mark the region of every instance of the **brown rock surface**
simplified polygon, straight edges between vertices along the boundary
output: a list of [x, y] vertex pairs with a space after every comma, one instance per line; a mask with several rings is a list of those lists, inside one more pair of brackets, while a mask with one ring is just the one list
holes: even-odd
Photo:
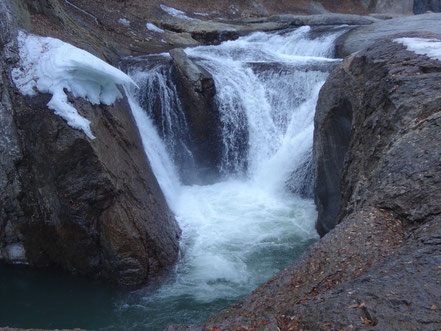
[[46, 107], [51, 95], [41, 94], [34, 97], [21, 97], [10, 78], [10, 72], [17, 62], [16, 35], [16, 17], [8, 3], [2, 3], [0, 39], [2, 48], [0, 92], [2, 97], [0, 107], [0, 187], [0, 256], [7, 262], [28, 264], [39, 267], [55, 267], [65, 269], [71, 272], [126, 285], [134, 285], [147, 282], [174, 264], [178, 253], [179, 228], [167, 205], [144, 152], [139, 134], [126, 99], [122, 99], [111, 106], [98, 105], [94, 106], [83, 100], [70, 97], [70, 101], [79, 112], [92, 122], [92, 130], [97, 138], [91, 141], [83, 132], [71, 128], [62, 119]]

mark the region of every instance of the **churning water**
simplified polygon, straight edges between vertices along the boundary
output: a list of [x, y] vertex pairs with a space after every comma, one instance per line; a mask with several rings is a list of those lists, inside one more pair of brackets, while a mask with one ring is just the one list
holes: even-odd
[[[66, 323], [54, 324], [48, 312], [46, 322], [23, 326], [44, 327], [74, 327], [121, 330], [158, 330], [171, 323], [197, 323], [249, 293], [260, 284], [296, 259], [317, 236], [314, 226], [316, 215], [315, 206], [311, 197], [311, 159], [314, 111], [319, 91], [334, 64], [339, 61], [332, 59], [334, 41], [343, 30], [337, 29], [315, 34], [308, 26], [297, 29], [275, 33], [258, 33], [216, 46], [205, 46], [185, 50], [188, 56], [212, 74], [216, 87], [216, 103], [220, 112], [222, 149], [218, 183], [206, 185], [183, 185], [181, 167], [188, 169], [196, 165], [189, 143], [189, 126], [171, 76], [168, 55], [147, 59], [145, 69], [136, 66], [131, 69], [131, 75], [141, 88], [136, 91], [128, 91], [130, 104], [142, 138], [145, 150], [160, 185], [183, 231], [181, 243], [181, 257], [171, 277], [159, 288], [148, 287], [128, 293], [86, 289], [74, 291], [86, 297], [86, 292], [100, 294], [102, 305], [85, 303], [90, 316], [80, 320], [72, 319]], [[84, 313], [70, 307], [72, 316]], [[63, 282], [57, 282], [63, 292]]]
[[[153, 169], [183, 231], [182, 244], [182, 256], [173, 279], [152, 294], [143, 289], [133, 294], [134, 303], [123, 306], [123, 316], [133, 310], [141, 310], [145, 313], [157, 310], [157, 316], [164, 316], [164, 310], [169, 311], [168, 322], [201, 322], [207, 315], [249, 293], [256, 287], [295, 259], [317, 236], [314, 227], [316, 212], [313, 200], [300, 197], [310, 192], [311, 180], [309, 164], [311, 159], [314, 111], [319, 91], [336, 59], [332, 59], [333, 42], [340, 32], [335, 31], [317, 35], [314, 39], [310, 27], [303, 27], [296, 30], [275, 34], [261, 32], [216, 46], [208, 46], [186, 49], [186, 54], [213, 75], [216, 88], [216, 102], [220, 112], [222, 148], [220, 168], [222, 179], [215, 184], [186, 186], [179, 183], [177, 168], [182, 165], [174, 157], [176, 148], [184, 148], [191, 155], [186, 138], [189, 129], [175, 86], [170, 83], [171, 77], [166, 65], [157, 63], [147, 70], [132, 69], [132, 77], [142, 88], [133, 92], [132, 107]], [[160, 104], [161, 120], [154, 125], [154, 108]], [[145, 325], [153, 327], [150, 319], [144, 319]]]

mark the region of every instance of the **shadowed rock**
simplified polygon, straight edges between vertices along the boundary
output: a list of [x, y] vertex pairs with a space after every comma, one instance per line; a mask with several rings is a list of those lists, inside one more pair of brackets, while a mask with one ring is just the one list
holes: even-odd
[[212, 76], [203, 68], [192, 61], [182, 49], [174, 49], [170, 51], [177, 74], [177, 87], [181, 102], [190, 128], [190, 132], [193, 142], [192, 147], [196, 161], [199, 167], [200, 180], [209, 180], [217, 175], [217, 170], [220, 163], [222, 144], [220, 136], [220, 124], [219, 113], [214, 99], [216, 90]]
[[166, 203], [146, 157], [139, 134], [126, 99], [122, 99], [111, 106], [93, 105], [86, 101], [69, 96], [69, 102], [85, 117], [91, 121], [91, 128], [97, 139], [91, 140], [81, 131], [75, 130], [46, 106], [51, 96], [43, 93], [33, 97], [21, 97], [10, 78], [10, 72], [18, 60], [16, 40], [17, 29], [11, 7], [2, 2], [0, 37], [2, 49], [0, 90], [1, 94], [0, 117], [0, 259], [9, 263], [21, 263], [36, 267], [61, 268], [70, 272], [126, 285], [137, 285], [151, 280], [172, 266], [177, 259], [180, 230]]

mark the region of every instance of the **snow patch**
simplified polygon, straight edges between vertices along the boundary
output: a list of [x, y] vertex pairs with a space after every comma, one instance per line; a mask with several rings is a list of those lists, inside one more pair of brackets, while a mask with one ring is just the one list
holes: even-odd
[[11, 73], [14, 83], [23, 95], [35, 96], [39, 92], [52, 94], [52, 98], [47, 105], [55, 114], [60, 116], [73, 128], [81, 130], [91, 139], [95, 139], [90, 128], [90, 121], [80, 115], [77, 111], [69, 102], [64, 89], [72, 93], [74, 97], [80, 97], [95, 105], [101, 103], [110, 105], [123, 96], [117, 86], [135, 84], [132, 79], [121, 71], [89, 53], [57, 39], [26, 34], [20, 30], [17, 38], [18, 40], [20, 60], [18, 68], [13, 69]]
[[431, 58], [436, 60], [441, 61], [441, 41], [437, 39], [422, 38], [418, 38], [399, 38], [392, 40], [395, 42], [400, 43], [407, 47], [407, 49], [421, 55], [425, 55]]
[[193, 14], [196, 15], [200, 16], [204, 16], [205, 17], [210, 15], [207, 13], [194, 12]]
[[130, 25], [130, 21], [124, 18], [120, 18], [118, 21], [119, 23], [127, 27]]
[[147, 29], [154, 32], [163, 33], [164, 31], [164, 30], [151, 23], [147, 23], [146, 26]]
[[171, 7], [166, 6], [161, 4], [160, 7], [161, 9], [170, 15], [176, 17], [183, 19], [190, 20], [195, 20], [195, 19], [188, 17], [185, 12], [182, 11]]

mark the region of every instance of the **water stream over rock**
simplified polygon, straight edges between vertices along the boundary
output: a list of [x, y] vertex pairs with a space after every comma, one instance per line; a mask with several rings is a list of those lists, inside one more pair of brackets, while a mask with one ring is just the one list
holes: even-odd
[[[86, 304], [87, 312], [71, 307], [57, 307], [69, 310], [71, 316], [83, 315], [82, 320], [66, 317], [66, 323], [54, 322], [53, 309], [41, 312], [37, 323], [22, 326], [69, 328], [75, 327], [114, 330], [158, 330], [171, 323], [197, 323], [249, 293], [260, 284], [296, 259], [310, 243], [318, 238], [315, 228], [316, 210], [312, 198], [311, 157], [314, 113], [319, 91], [337, 60], [332, 58], [334, 41], [343, 32], [342, 28], [330, 28], [325, 32], [316, 32], [307, 26], [298, 29], [273, 33], [261, 32], [216, 46], [205, 46], [185, 50], [187, 55], [212, 75], [216, 85], [216, 104], [219, 111], [221, 151], [216, 180], [200, 178], [196, 181], [198, 161], [194, 158], [189, 135], [190, 128], [173, 79], [168, 55], [144, 57], [129, 69], [129, 73], [139, 86], [139, 90], [128, 91], [130, 104], [142, 138], [145, 150], [160, 185], [183, 231], [181, 242], [181, 258], [169, 279], [159, 288], [146, 287], [128, 293], [104, 289], [70, 291], [69, 300], [77, 294], [79, 300], [84, 300], [84, 292], [104, 294], [102, 307]], [[77, 281], [55, 281], [62, 292]], [[11, 286], [21, 286], [33, 280], [19, 274], [20, 280]], [[38, 288], [50, 286], [40, 279]], [[81, 284], [73, 287], [84, 288]]]

